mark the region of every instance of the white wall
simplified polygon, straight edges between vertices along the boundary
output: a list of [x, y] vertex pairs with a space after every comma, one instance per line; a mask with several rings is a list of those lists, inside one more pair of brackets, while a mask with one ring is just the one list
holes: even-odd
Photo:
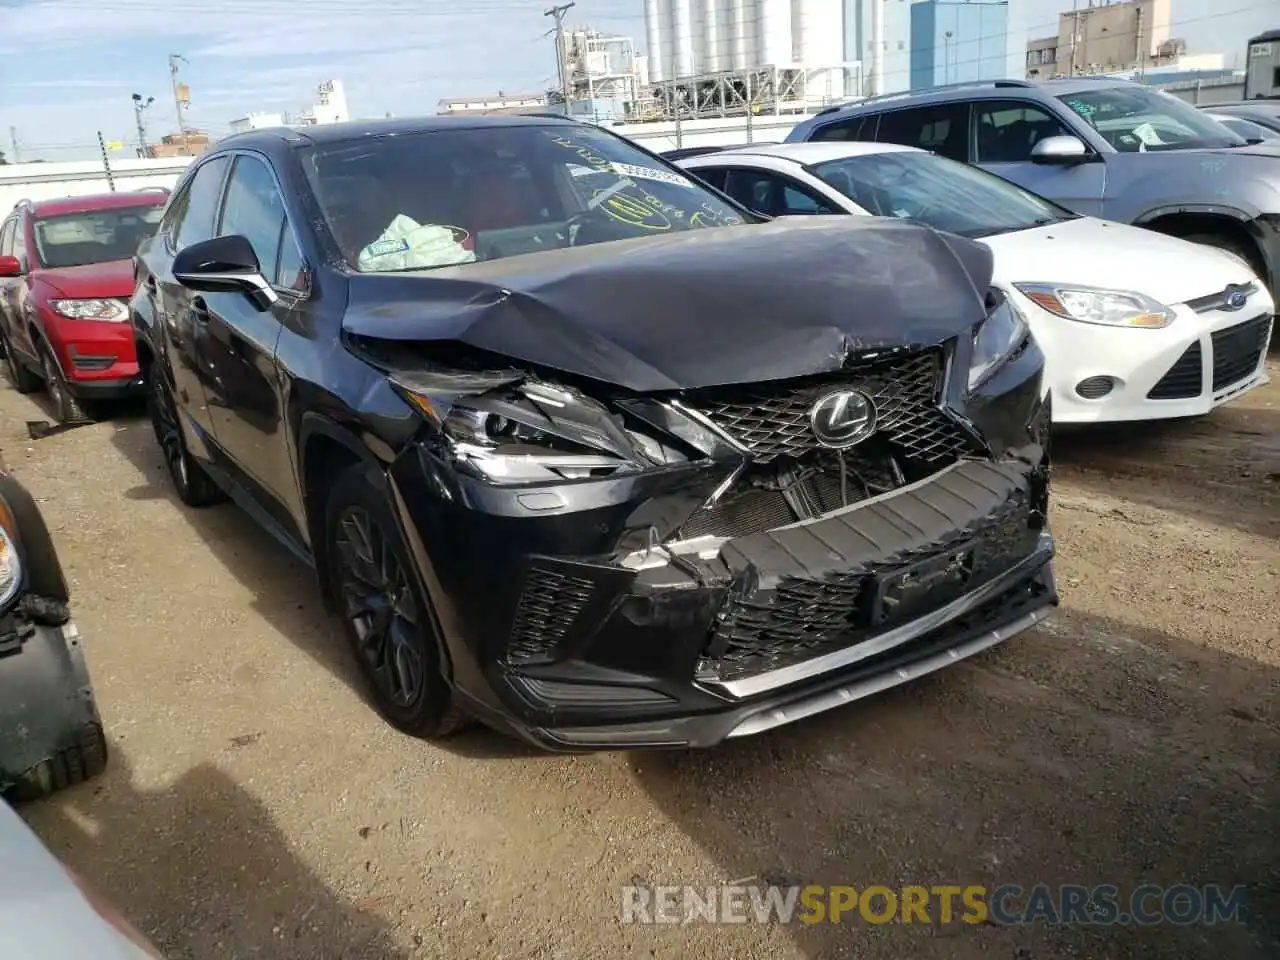
[[[108, 192], [110, 188], [101, 161], [76, 161], [72, 162], [14, 164], [0, 166], [0, 215], [6, 214], [21, 199], [39, 200]], [[160, 186], [172, 188], [192, 159], [188, 156], [159, 159], [126, 159], [112, 161], [111, 168], [116, 191], [126, 191]]]
[[[753, 142], [781, 142], [797, 123], [809, 117], [802, 116], [764, 116], [753, 118], [751, 139], [749, 141], [744, 117], [685, 120], [681, 125], [681, 147], [731, 145]], [[659, 123], [615, 124], [609, 130], [635, 141], [648, 149], [659, 153], [678, 148], [674, 121], [664, 121]]]

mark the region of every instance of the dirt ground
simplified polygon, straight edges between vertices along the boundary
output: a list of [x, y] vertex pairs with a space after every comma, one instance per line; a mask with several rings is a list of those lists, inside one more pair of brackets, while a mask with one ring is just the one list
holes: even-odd
[[[1200, 421], [1060, 435], [1057, 440], [1053, 515], [1063, 607], [1041, 628], [926, 680], [778, 731], [707, 752], [554, 756], [535, 753], [481, 728], [437, 747], [399, 736], [363, 703], [338, 629], [324, 616], [310, 575], [232, 506], [190, 512], [172, 499], [148, 424], [135, 413], [33, 443], [23, 422], [44, 415], [32, 400], [0, 388], [0, 446], [10, 467], [40, 500], [64, 560], [114, 754], [103, 779], [22, 811], [53, 849], [106, 893], [173, 958], [699, 958], [1156, 958], [1280, 957], [1280, 364], [1273, 352], [1271, 385]], [[619, 922], [624, 884], [712, 884], [745, 878], [784, 883], [877, 884], [1247, 884], [1253, 917], [1247, 925], [1129, 927], [864, 924], [645, 927]]]

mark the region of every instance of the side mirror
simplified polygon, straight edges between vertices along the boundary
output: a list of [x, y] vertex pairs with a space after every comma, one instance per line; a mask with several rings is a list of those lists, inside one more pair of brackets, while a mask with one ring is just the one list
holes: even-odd
[[1038, 141], [1031, 150], [1031, 159], [1033, 163], [1067, 165], [1085, 162], [1090, 154], [1084, 142], [1073, 136], [1061, 135], [1048, 137]]
[[245, 294], [260, 311], [270, 308], [279, 298], [270, 281], [262, 274], [260, 264], [249, 240], [241, 235], [228, 235], [194, 243], [175, 254], [172, 268], [174, 276], [182, 285], [194, 290], [210, 292], [239, 292]]
[[14, 277], [21, 276], [23, 272], [21, 262], [17, 257], [11, 256], [0, 256], [0, 277]]

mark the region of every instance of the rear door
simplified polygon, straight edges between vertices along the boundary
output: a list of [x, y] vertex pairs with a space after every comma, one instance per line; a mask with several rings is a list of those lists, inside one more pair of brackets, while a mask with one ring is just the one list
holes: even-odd
[[27, 246], [27, 228], [25, 216], [20, 212], [14, 214], [5, 224], [0, 235], [0, 254], [16, 257], [21, 263], [23, 272], [20, 276], [0, 278], [0, 313], [8, 342], [19, 354], [24, 355], [34, 362], [38, 361], [38, 355], [25, 314], [25, 305], [28, 299], [31, 259]]
[[165, 347], [173, 380], [174, 396], [187, 429], [196, 429], [201, 450], [216, 445], [216, 434], [209, 408], [207, 394], [213, 371], [209, 358], [207, 312], [204, 307], [203, 295], [180, 284], [172, 274], [173, 255], [188, 245], [212, 237], [230, 157], [224, 154], [203, 161], [168, 209], [146, 263], [151, 274], [146, 280], [148, 294], [153, 297], [165, 332]]
[[1067, 165], [1055, 164], [1037, 164], [1031, 160], [1031, 151], [1037, 142], [1051, 136], [1079, 136], [1076, 132], [1042, 105], [1026, 101], [993, 99], [974, 102], [975, 146], [975, 164], [990, 172], [1085, 215], [1102, 216], [1106, 166], [1099, 154], [1091, 152], [1088, 162]]
[[[12, 344], [14, 337], [15, 318], [20, 315], [12, 307], [13, 293], [18, 285], [19, 277], [0, 277], [0, 325], [3, 329], [5, 340]], [[0, 256], [12, 256], [13, 238], [17, 221], [17, 217], [9, 217], [0, 228]]]

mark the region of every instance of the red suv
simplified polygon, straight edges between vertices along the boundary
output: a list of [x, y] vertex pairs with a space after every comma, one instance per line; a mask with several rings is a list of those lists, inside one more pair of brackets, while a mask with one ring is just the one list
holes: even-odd
[[19, 202], [0, 226], [0, 340], [11, 381], [19, 392], [32, 392], [44, 385], [61, 421], [87, 420], [90, 401], [120, 398], [143, 391], [126, 307], [134, 289], [133, 257], [141, 241], [155, 233], [170, 192], [161, 189]]

